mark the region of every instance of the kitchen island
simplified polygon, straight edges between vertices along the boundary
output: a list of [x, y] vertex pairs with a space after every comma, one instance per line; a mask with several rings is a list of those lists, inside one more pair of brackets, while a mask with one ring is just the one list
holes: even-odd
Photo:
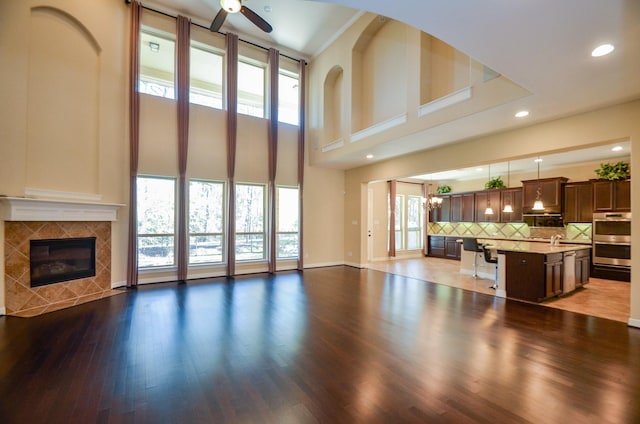
[[[539, 302], [552, 297], [569, 293], [579, 287], [588, 282], [590, 266], [590, 245], [582, 244], [564, 244], [552, 245], [551, 243], [514, 240], [479, 239], [478, 242], [484, 244], [493, 251], [497, 252], [498, 260], [497, 267], [496, 296], [506, 297], [535, 302]], [[463, 252], [461, 263], [461, 272], [468, 273], [468, 268], [473, 266], [474, 256], [473, 252]], [[486, 278], [494, 279], [488, 271], [482, 272], [489, 265], [479, 256], [476, 260], [478, 265], [479, 275]]]

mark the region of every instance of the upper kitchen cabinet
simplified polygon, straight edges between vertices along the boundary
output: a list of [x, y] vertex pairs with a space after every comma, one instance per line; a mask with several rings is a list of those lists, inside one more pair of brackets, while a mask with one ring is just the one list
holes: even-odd
[[474, 222], [475, 200], [475, 193], [463, 193], [461, 194], [457, 194], [451, 195], [451, 222]]
[[563, 215], [565, 223], [591, 223], [593, 215], [593, 188], [591, 182], [588, 181], [584, 182], [566, 183], [564, 190], [564, 211]]
[[598, 180], [592, 182], [593, 188], [593, 212], [605, 212], [614, 211], [627, 212], [631, 210], [630, 180], [616, 181]]
[[[555, 177], [541, 179], [522, 181], [523, 185], [523, 213], [536, 213], [540, 212], [547, 213], [562, 213], [562, 207], [564, 190], [564, 186], [568, 179], [563, 177]], [[540, 198], [544, 205], [544, 211], [536, 211], [532, 210], [533, 205], [536, 200], [538, 185], [540, 186]]]
[[443, 199], [440, 207], [435, 208], [430, 211], [429, 216], [429, 222], [451, 222], [451, 195], [438, 195]]
[[[500, 206], [501, 214], [501, 222], [521, 222], [523, 218], [522, 216], [523, 204], [523, 188], [509, 188], [501, 191], [501, 202]], [[513, 212], [503, 212], [504, 208], [507, 204], [511, 205]]]
[[[492, 189], [481, 191], [475, 193], [475, 222], [500, 222], [501, 210], [501, 190]], [[490, 215], [484, 214], [488, 206], [492, 206], [493, 214]]]

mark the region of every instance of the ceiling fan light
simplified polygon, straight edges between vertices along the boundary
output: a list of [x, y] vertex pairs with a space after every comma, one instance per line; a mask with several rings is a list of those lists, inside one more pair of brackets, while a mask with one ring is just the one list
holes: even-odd
[[229, 13], [236, 13], [240, 11], [241, 7], [241, 1], [239, 0], [220, 0], [220, 3], [221, 7]]

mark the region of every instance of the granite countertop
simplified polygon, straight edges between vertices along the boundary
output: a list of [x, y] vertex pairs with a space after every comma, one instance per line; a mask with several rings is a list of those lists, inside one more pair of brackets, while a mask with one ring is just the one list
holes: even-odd
[[592, 248], [591, 245], [581, 244], [566, 244], [552, 245], [549, 243], [508, 240], [486, 239], [479, 239], [480, 241], [485, 243], [489, 247], [501, 251], [510, 251], [536, 253], [542, 254], [557, 253], [561, 253]]

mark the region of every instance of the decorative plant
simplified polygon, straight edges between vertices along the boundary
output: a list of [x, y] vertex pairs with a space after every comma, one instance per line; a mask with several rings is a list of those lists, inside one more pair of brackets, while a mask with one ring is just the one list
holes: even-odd
[[596, 169], [595, 171], [599, 179], [612, 180], [623, 180], [629, 178], [630, 174], [630, 165], [626, 162], [620, 161], [615, 164], [603, 163], [600, 164], [600, 168]]
[[450, 186], [448, 185], [444, 185], [442, 186], [438, 186], [437, 188], [437, 192], [440, 194], [448, 193], [452, 190]]
[[500, 176], [499, 176], [492, 178], [488, 181], [485, 184], [485, 189], [499, 189], [506, 188], [506, 187], [503, 181]]

